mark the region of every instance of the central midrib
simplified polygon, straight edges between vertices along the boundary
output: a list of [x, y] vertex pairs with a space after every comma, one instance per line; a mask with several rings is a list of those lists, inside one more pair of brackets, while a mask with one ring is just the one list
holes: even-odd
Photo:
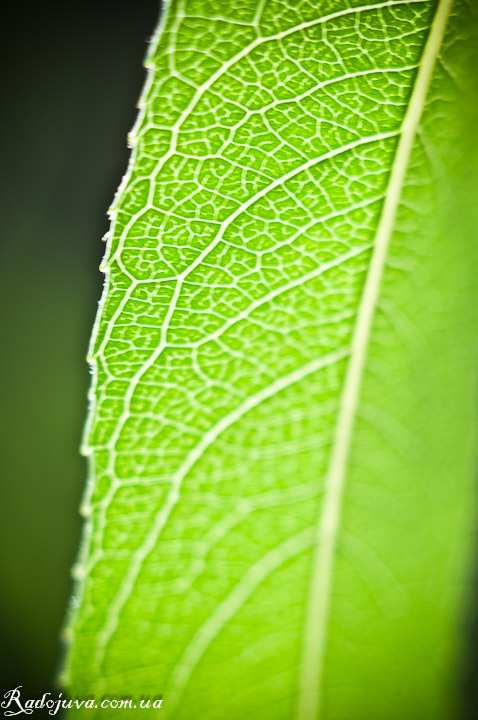
[[374, 248], [362, 295], [352, 336], [350, 358], [346, 373], [325, 487], [324, 501], [317, 525], [316, 548], [305, 621], [296, 720], [318, 720], [320, 716], [321, 689], [335, 553], [345, 482], [345, 476], [370, 334], [394, 222], [417, 128], [425, 102], [432, 74], [445, 31], [453, 0], [439, 0], [428, 38], [426, 42], [409, 104], [402, 125], [382, 211], [374, 241]]

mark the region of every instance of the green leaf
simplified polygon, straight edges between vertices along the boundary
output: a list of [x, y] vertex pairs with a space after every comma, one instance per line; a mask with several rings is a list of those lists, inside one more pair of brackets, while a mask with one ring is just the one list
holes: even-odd
[[[475, 513], [477, 321], [477, 244], [472, 206], [475, 177], [474, 15], [466, 0], [304, 1], [289, 4], [284, 0], [178, 0], [165, 7], [147, 62], [148, 78], [131, 138], [132, 160], [116, 198], [103, 268], [107, 277], [90, 352], [94, 378], [85, 447], [92, 468], [83, 510], [87, 519], [68, 634], [71, 644], [64, 674], [70, 693], [96, 695], [98, 710], [84, 710], [84, 718], [117, 716], [114, 706], [99, 707], [102, 696], [130, 695], [138, 706], [128, 714], [143, 718], [230, 720], [440, 720], [458, 716]], [[161, 709], [139, 709], [139, 696], [165, 696]]]

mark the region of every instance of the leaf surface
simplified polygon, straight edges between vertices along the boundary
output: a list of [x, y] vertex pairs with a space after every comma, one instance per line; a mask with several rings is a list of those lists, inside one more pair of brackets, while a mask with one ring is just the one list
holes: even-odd
[[[178, 0], [165, 7], [148, 59], [148, 78], [131, 138], [131, 163], [111, 210], [112, 222], [103, 269], [107, 276], [90, 352], [94, 376], [85, 446], [92, 468], [83, 510], [88, 522], [76, 574], [80, 581], [68, 633], [73, 640], [64, 675], [73, 694], [164, 696], [162, 709], [131, 709], [134, 717], [282, 720], [439, 720], [456, 716], [459, 707], [458, 670], [467, 597], [476, 448], [477, 246], [472, 213], [472, 84], [474, 16], [466, 2], [323, 0], [319, 2]], [[85, 717], [114, 716], [116, 709], [83, 710]]]

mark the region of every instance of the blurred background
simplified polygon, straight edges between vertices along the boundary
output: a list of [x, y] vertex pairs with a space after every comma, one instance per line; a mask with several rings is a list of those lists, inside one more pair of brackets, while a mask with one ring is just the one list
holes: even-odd
[[[24, 697], [37, 696], [51, 689], [60, 654], [59, 634], [71, 588], [70, 568], [75, 559], [81, 527], [78, 508], [86, 473], [86, 464], [78, 451], [86, 409], [86, 393], [90, 381], [85, 356], [103, 280], [98, 268], [105, 246], [100, 240], [109, 227], [106, 212], [126, 167], [129, 153], [125, 138], [136, 117], [135, 106], [145, 77], [142, 61], [157, 19], [160, 0], [84, 0], [80, 3], [15, 3], [4, 18], [3, 60], [4, 100], [0, 178], [2, 183], [0, 288], [2, 312], [0, 366], [1, 395], [0, 522], [1, 571], [0, 578], [1, 693], [22, 684]], [[470, 607], [470, 651], [463, 674], [470, 719], [476, 708], [476, 617]]]
[[128, 163], [126, 136], [135, 119], [137, 100], [144, 80], [143, 57], [158, 16], [159, 0], [129, 2], [84, 0], [80, 3], [14, 3], [3, 17], [3, 92], [1, 173], [1, 252], [0, 287], [2, 312], [0, 366], [1, 389], [0, 520], [1, 573], [0, 580], [1, 693], [22, 684], [24, 698], [50, 691], [59, 656], [59, 634], [71, 588], [70, 569], [76, 555], [81, 524], [78, 512], [87, 466], [78, 451], [86, 408], [86, 393], [90, 378], [84, 358], [104, 279], [97, 269], [105, 247], [101, 239], [108, 228], [106, 212]]

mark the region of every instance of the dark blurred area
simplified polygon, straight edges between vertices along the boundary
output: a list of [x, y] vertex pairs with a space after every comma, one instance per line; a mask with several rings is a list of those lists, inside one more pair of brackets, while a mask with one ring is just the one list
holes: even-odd
[[103, 280], [98, 268], [105, 246], [100, 240], [108, 228], [106, 212], [129, 161], [126, 137], [136, 117], [136, 103], [145, 77], [142, 61], [159, 12], [159, 0], [85, 2], [79, 3], [17, 3], [3, 8], [3, 90], [1, 174], [1, 349], [0, 358], [1, 398], [1, 484], [0, 499], [1, 593], [0, 597], [1, 693], [21, 684], [24, 699], [51, 689], [60, 651], [58, 638], [71, 588], [70, 569], [76, 555], [81, 525], [78, 509], [87, 467], [78, 450], [84, 421], [89, 377], [85, 356]]

